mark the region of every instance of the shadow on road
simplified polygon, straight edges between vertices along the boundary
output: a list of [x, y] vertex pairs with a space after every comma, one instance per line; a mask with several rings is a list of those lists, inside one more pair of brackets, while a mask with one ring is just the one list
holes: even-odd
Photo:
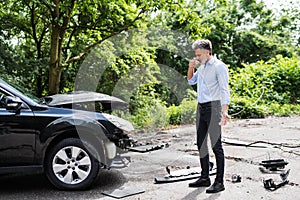
[[98, 199], [104, 196], [100, 193], [104, 191], [118, 188], [123, 185], [127, 181], [123, 174], [115, 170], [101, 170], [101, 173], [99, 174], [97, 179], [89, 190], [83, 191], [62, 191], [55, 188], [48, 180], [44, 174], [29, 174], [7, 175], [0, 175], [0, 187], [1, 199], [39, 199]]
[[[196, 189], [195, 190], [191, 192], [183, 198], [181, 199], [184, 200], [196, 200], [200, 199], [199, 196], [200, 194], [204, 192], [204, 194], [207, 188], [198, 188]], [[221, 193], [216, 193], [218, 194], [210, 194], [210, 196], [204, 200], [214, 200], [219, 198], [220, 194]]]
[[184, 200], [196, 200], [200, 198], [198, 196], [206, 190], [206, 188], [198, 188], [194, 190], [187, 195], [183, 198], [181, 199]]

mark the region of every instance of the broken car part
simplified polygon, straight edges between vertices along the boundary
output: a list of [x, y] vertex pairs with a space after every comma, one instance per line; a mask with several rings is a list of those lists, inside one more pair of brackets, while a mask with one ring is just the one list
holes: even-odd
[[169, 144], [167, 143], [162, 143], [164, 144], [154, 145], [146, 145], [136, 146], [128, 148], [129, 151], [137, 152], [142, 153], [150, 152], [151, 151], [158, 150], [164, 148], [168, 148], [169, 146]]
[[286, 162], [282, 159], [277, 159], [273, 160], [267, 160], [263, 161], [260, 163], [258, 164], [263, 166], [267, 169], [270, 169], [272, 171], [277, 171], [279, 169], [283, 169], [286, 167], [284, 166], [288, 164], [288, 162]]
[[[195, 167], [191, 169], [191, 167], [190, 166], [186, 166], [186, 167], [182, 169], [178, 169], [178, 167], [168, 166], [167, 165], [166, 170], [168, 174], [168, 176], [173, 177], [177, 177], [185, 175], [194, 174], [200, 173], [198, 172], [202, 170], [201, 169], [200, 167]], [[212, 171], [214, 166], [214, 163], [213, 162], [209, 162], [209, 171]], [[172, 168], [177, 170], [171, 171]]]
[[237, 174], [232, 174], [232, 182], [234, 183], [241, 182], [241, 176]]
[[[172, 171], [171, 170], [172, 167], [169, 166], [167, 166], [166, 169], [168, 175], [167, 175], [163, 177], [159, 177], [154, 179], [155, 183], [167, 183], [181, 181], [193, 179], [198, 178], [201, 176], [201, 167], [193, 167], [187, 166], [186, 168]], [[215, 175], [216, 173], [216, 168], [213, 168], [213, 164], [214, 163], [210, 162], [210, 175]], [[176, 168], [177, 167], [173, 167], [174, 168]]]
[[[176, 176], [168, 176], [160, 177], [156, 177], [154, 180], [156, 184], [164, 183], [168, 183], [182, 181], [193, 179], [199, 178], [201, 175], [199, 171], [197, 172], [193, 171], [195, 172], [190, 173], [186, 175]], [[210, 171], [210, 176], [215, 175], [216, 173], [216, 168]], [[192, 168], [191, 168], [192, 170], [194, 169]], [[200, 169], [199, 167], [198, 170]]]
[[275, 191], [277, 189], [283, 186], [289, 182], [287, 180], [282, 182], [278, 184], [275, 184], [273, 180], [274, 179], [268, 179], [263, 181], [264, 187], [266, 189], [271, 191]]
[[131, 157], [127, 156], [125, 156], [117, 155], [113, 160], [109, 168], [119, 169], [128, 167], [131, 162]]
[[271, 191], [274, 191], [283, 186], [287, 184], [288, 184], [289, 181], [287, 180], [288, 174], [289, 176], [290, 169], [285, 173], [280, 174], [280, 176], [282, 180], [282, 182], [278, 184], [275, 184], [273, 179], [271, 179], [263, 180], [264, 188]]
[[282, 173], [281, 172], [280, 176], [282, 180], [283, 181], [287, 180], [288, 176], [290, 172], [290, 168], [289, 170], [286, 171], [288, 172]]
[[276, 170], [271, 171], [273, 170], [267, 169], [264, 167], [259, 167], [260, 172], [267, 174], [281, 174], [281, 173], [286, 171], [283, 169], [279, 169], [275, 171]]

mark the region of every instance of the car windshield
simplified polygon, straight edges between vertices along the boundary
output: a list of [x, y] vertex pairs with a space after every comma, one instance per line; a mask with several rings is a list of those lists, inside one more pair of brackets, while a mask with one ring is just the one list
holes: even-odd
[[24, 88], [21, 86], [2, 79], [1, 77], [0, 80], [0, 81], [6, 84], [7, 85], [11, 86], [11, 88], [12, 88], [16, 91], [20, 93], [21, 93], [27, 97], [31, 99], [35, 102], [39, 104], [42, 103], [42, 99], [39, 98], [34, 95], [28, 90], [25, 88]]

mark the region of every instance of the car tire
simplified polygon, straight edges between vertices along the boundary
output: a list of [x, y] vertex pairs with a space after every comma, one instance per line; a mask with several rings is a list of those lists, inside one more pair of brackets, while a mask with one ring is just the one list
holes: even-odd
[[46, 156], [45, 165], [45, 171], [47, 176], [49, 180], [53, 185], [59, 189], [66, 190], [82, 190], [88, 188], [93, 183], [97, 176], [99, 169], [99, 161], [95, 158], [99, 158], [95, 149], [90, 143], [83, 141], [77, 138], [69, 138], [63, 140], [52, 148]]

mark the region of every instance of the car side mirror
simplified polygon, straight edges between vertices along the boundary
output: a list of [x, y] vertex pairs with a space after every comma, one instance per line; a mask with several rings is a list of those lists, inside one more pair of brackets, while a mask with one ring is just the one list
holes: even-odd
[[20, 110], [22, 106], [23, 102], [19, 97], [7, 96], [5, 102], [6, 100], [6, 109], [10, 111], [14, 111], [16, 112]]

